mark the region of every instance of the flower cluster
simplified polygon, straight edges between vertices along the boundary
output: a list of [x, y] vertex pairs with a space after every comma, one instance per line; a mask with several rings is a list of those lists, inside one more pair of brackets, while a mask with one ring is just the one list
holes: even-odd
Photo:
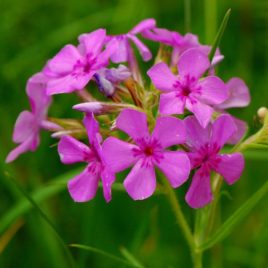
[[[173, 188], [177, 188], [187, 181], [191, 181], [186, 196], [186, 202], [193, 208], [203, 207], [212, 201], [211, 176], [212, 171], [221, 175], [229, 185], [239, 179], [244, 168], [244, 160], [241, 153], [222, 154], [221, 150], [225, 144], [236, 144], [242, 139], [247, 128], [246, 123], [230, 115], [226, 110], [230, 108], [247, 106], [250, 101], [249, 89], [240, 78], [232, 78], [226, 82], [216, 75], [215, 67], [224, 59], [218, 47], [210, 62], [211, 46], [199, 44], [198, 37], [190, 33], [184, 35], [158, 27], [154, 19], [145, 19], [127, 33], [115, 36], [107, 34], [105, 28], [78, 36], [78, 46], [67, 44], [51, 59], [46, 64], [43, 69], [28, 80], [26, 91], [30, 101], [31, 111], [23, 111], [16, 121], [12, 140], [19, 145], [8, 154], [6, 161], [11, 162], [24, 152], [36, 150], [39, 144], [39, 133], [41, 129], [51, 131], [54, 138], [59, 138], [58, 150], [62, 164], [85, 162], [87, 167], [67, 184], [72, 199], [77, 202], [84, 202], [92, 199], [96, 194], [98, 187], [102, 185], [105, 200], [109, 202], [112, 196], [111, 190], [117, 174], [131, 167], [123, 182], [124, 186], [131, 199], [140, 200], [150, 197], [155, 191], [159, 177], [163, 176]], [[48, 117], [48, 109], [52, 103], [52, 95], [71, 93], [83, 100], [72, 108], [84, 114], [84, 120], [67, 119]], [[152, 59], [152, 54], [149, 48], [142, 42], [140, 37], [161, 44], [155, 62], [147, 72], [147, 76], [141, 74], [138, 64], [139, 60], [148, 61]], [[81, 141], [88, 137], [90, 145], [86, 145]], [[135, 48], [141, 57], [136, 58]]]

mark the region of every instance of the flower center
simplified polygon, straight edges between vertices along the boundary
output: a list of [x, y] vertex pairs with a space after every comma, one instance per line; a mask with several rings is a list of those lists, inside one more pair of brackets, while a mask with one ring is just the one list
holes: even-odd
[[181, 95], [186, 96], [184, 97], [188, 97], [191, 92], [191, 90], [189, 86], [187, 84], [186, 86], [182, 86], [181, 91]]
[[153, 155], [154, 151], [155, 150], [151, 147], [146, 147], [144, 150], [144, 154], [148, 156], [149, 156]]

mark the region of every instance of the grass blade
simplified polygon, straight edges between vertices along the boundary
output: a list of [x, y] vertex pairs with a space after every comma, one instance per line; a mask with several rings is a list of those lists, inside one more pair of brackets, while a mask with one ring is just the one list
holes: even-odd
[[131, 263], [132, 263], [134, 267], [140, 268], [144, 268], [144, 266], [129, 252], [125, 247], [121, 247], [120, 250], [121, 254]]

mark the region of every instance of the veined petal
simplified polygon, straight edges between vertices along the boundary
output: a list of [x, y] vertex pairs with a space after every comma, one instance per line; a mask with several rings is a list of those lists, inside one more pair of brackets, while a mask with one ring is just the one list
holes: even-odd
[[66, 164], [70, 164], [78, 162], [85, 162], [90, 160], [90, 158], [94, 157], [94, 153], [91, 151], [89, 147], [77, 140], [70, 136], [63, 136], [60, 140], [59, 144], [58, 145], [58, 152], [62, 163]]
[[172, 91], [174, 92], [164, 93], [160, 95], [159, 108], [160, 113], [163, 114], [169, 115], [174, 114], [183, 114], [184, 112], [185, 105], [185, 101], [179, 97], [178, 98], [177, 93], [176, 91]]
[[250, 95], [249, 90], [247, 86], [244, 82], [244, 81], [238, 78], [233, 78], [228, 81], [226, 85], [229, 95], [228, 99], [223, 103], [218, 106], [221, 109], [225, 109], [235, 107], [245, 107], [249, 105], [250, 101]]
[[142, 31], [154, 28], [156, 26], [156, 22], [155, 19], [150, 18], [148, 19], [143, 20], [139, 23], [131, 30], [130, 31], [131, 34], [137, 34], [142, 32]]
[[167, 65], [167, 64], [161, 62], [151, 67], [147, 73], [148, 75], [151, 79], [156, 88], [162, 91], [170, 91], [174, 90], [174, 85], [178, 78], [173, 74], [172, 73]]
[[208, 58], [206, 54], [202, 53], [199, 48], [193, 48], [185, 51], [181, 56], [178, 63], [178, 67], [179, 75], [183, 77], [188, 75], [191, 77], [200, 78], [205, 71], [210, 67], [210, 63]]
[[245, 166], [243, 154], [239, 153], [235, 153], [231, 154], [224, 154], [219, 156], [220, 160], [216, 169], [216, 172], [220, 173], [228, 184], [232, 184], [236, 182], [241, 176], [244, 169], [244, 164]]
[[52, 73], [57, 76], [58, 75], [60, 76], [70, 74], [73, 70], [74, 65], [78, 62], [77, 61], [81, 60], [82, 57], [78, 50], [75, 46], [71, 45], [66, 45], [50, 60], [48, 62], [46, 67], [44, 71], [49, 77]]
[[209, 124], [206, 128], [203, 128], [194, 116], [189, 116], [184, 119], [185, 129], [186, 127], [186, 136], [187, 138], [186, 143], [189, 147], [194, 149], [198, 149], [204, 144], [208, 143], [210, 139], [210, 132], [211, 128]]
[[85, 202], [90, 200], [94, 198], [96, 194], [98, 187], [99, 178], [100, 174], [91, 172], [89, 171], [88, 166], [83, 172], [78, 175], [68, 182], [68, 189], [70, 194], [72, 198], [75, 202]]
[[155, 174], [154, 167], [150, 165], [148, 166], [143, 166], [142, 164], [143, 160], [139, 160], [132, 169], [124, 181], [124, 186], [127, 192], [131, 197], [132, 199], [137, 200], [141, 200], [145, 199], [149, 197], [154, 193], [156, 186], [156, 179]]
[[150, 51], [146, 45], [139, 40], [136, 36], [132, 35], [131, 36], [129, 33], [128, 38], [132, 40], [132, 41], [136, 46], [138, 50], [144, 61], [149, 61], [152, 57], [152, 55]]
[[116, 127], [128, 134], [128, 135], [136, 141], [142, 138], [144, 138], [149, 137], [149, 133], [147, 123], [147, 118], [145, 113], [137, 111], [130, 109], [123, 109], [119, 115], [116, 120]]
[[12, 140], [16, 143], [21, 143], [28, 139], [30, 135], [31, 136], [37, 130], [38, 126], [35, 121], [35, 117], [34, 116], [31, 112], [27, 111], [24, 111], [20, 113], [15, 123]]
[[221, 149], [228, 140], [237, 130], [236, 126], [231, 116], [226, 114], [222, 114], [224, 115], [219, 116], [213, 124], [212, 128], [211, 137], [211, 142], [214, 143], [215, 143], [220, 146]]
[[85, 54], [90, 54], [95, 57], [101, 52], [106, 36], [106, 30], [104, 29], [100, 29], [93, 31], [93, 32], [80, 35], [78, 39], [82, 46], [83, 46]]
[[180, 186], [181, 185], [188, 179], [191, 167], [190, 168], [190, 163], [189, 159], [185, 153], [176, 151], [176, 152], [171, 151], [167, 151], [163, 153], [164, 158], [158, 163], [156, 163], [157, 167], [161, 170], [169, 181], [172, 187], [175, 188]]
[[200, 124], [203, 128], [207, 127], [207, 126], [211, 119], [213, 112], [213, 108], [212, 108], [209, 106], [200, 102], [201, 101], [197, 101], [193, 103], [192, 103], [189, 101], [187, 101], [186, 104], [186, 108], [194, 114]]
[[104, 160], [112, 171], [115, 172], [119, 172], [129, 167], [134, 164], [137, 160], [137, 157], [134, 156], [133, 150], [138, 148], [137, 146], [120, 140], [114, 137], [108, 137], [104, 142], [102, 146]]
[[228, 97], [227, 89], [223, 81], [219, 78], [215, 76], [208, 76], [210, 77], [206, 77], [200, 81], [198, 82], [199, 86], [201, 86], [201, 99], [207, 103], [210, 104], [219, 104], [225, 101]]
[[169, 146], [181, 144], [185, 142], [186, 138], [186, 132], [184, 124], [182, 121], [174, 117], [170, 117], [166, 116], [168, 117], [161, 117], [157, 119], [155, 127], [152, 134], [152, 137], [158, 140], [161, 144], [163, 148], [169, 147]]
[[194, 175], [189, 189], [187, 193], [186, 194], [186, 201], [189, 205], [191, 207], [196, 209], [199, 208], [203, 207], [212, 201], [213, 199], [210, 182], [210, 174], [205, 170], [202, 167], [196, 171]]

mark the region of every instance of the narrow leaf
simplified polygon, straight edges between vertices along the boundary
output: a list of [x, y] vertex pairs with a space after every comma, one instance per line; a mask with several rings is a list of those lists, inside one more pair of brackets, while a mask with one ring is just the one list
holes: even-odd
[[140, 268], [144, 268], [144, 266], [129, 252], [125, 247], [121, 247], [120, 250], [121, 254], [135, 267]]
[[252, 197], [247, 201], [225, 221], [219, 229], [205, 242], [200, 246], [200, 250], [205, 250], [212, 247], [214, 245], [218, 243], [224, 239], [232, 232], [234, 228], [242, 219], [248, 215], [250, 211], [254, 208], [261, 199], [262, 198], [267, 194], [268, 190], [268, 181], [255, 193], [254, 193]]
[[94, 247], [78, 244], [71, 244], [68, 246], [85, 250], [96, 253], [100, 255], [104, 256], [113, 260], [124, 264], [133, 267], [138, 267], [140, 266], [136, 266], [126, 260], [125, 260], [110, 253], [108, 253], [104, 251]]

